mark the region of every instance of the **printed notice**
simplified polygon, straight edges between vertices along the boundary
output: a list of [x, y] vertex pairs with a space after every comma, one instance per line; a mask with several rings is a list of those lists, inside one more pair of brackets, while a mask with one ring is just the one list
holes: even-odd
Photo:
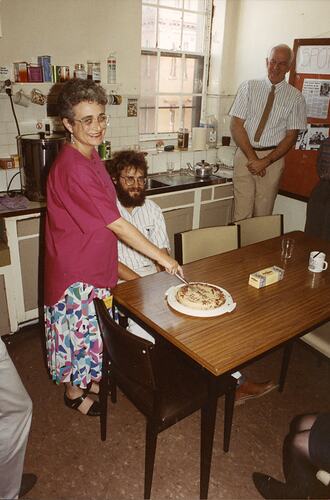
[[305, 98], [307, 107], [307, 117], [314, 118], [327, 119], [329, 106], [330, 88], [330, 80], [310, 79], [305, 79], [303, 85], [302, 92]]
[[312, 74], [321, 75], [330, 75], [330, 48], [329, 44], [324, 46], [320, 45], [306, 46], [301, 46], [298, 48], [296, 60], [296, 73]]
[[300, 131], [297, 139], [295, 149], [298, 150], [318, 150], [321, 144], [325, 139], [329, 137], [329, 125], [325, 124], [308, 124], [306, 130]]

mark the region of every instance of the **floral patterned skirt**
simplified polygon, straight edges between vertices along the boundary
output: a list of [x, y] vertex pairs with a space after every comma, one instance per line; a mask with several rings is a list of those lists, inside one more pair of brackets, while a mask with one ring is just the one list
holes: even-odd
[[47, 361], [52, 379], [58, 383], [70, 382], [84, 389], [92, 381], [99, 381], [101, 377], [102, 363], [102, 342], [93, 302], [94, 298], [106, 299], [112, 295], [110, 289], [104, 288], [96, 288], [85, 283], [77, 282], [68, 287], [61, 300], [54, 305], [44, 307], [46, 341]]

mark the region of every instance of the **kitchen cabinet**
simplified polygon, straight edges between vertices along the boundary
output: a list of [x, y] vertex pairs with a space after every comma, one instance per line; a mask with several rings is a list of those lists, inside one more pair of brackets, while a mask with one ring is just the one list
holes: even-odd
[[41, 256], [40, 247], [41, 215], [39, 211], [38, 213], [7, 217], [4, 218], [5, 234], [10, 253], [10, 264], [7, 268], [6, 292], [7, 300], [7, 306], [9, 306], [9, 315], [10, 331], [5, 333], [15, 332], [21, 326], [27, 323], [36, 321], [39, 317], [39, 309], [40, 303], [42, 274], [40, 271], [42, 267], [40, 263]]
[[178, 232], [194, 229], [201, 227], [208, 227], [216, 225], [226, 225], [232, 222], [233, 202], [233, 186], [231, 182], [227, 183], [185, 190], [153, 195], [148, 196], [161, 207], [165, 219], [170, 242], [172, 255], [174, 255], [174, 234]]
[[10, 322], [8, 306], [6, 292], [5, 279], [3, 274], [1, 274], [1, 268], [0, 271], [0, 336], [6, 334], [10, 333]]

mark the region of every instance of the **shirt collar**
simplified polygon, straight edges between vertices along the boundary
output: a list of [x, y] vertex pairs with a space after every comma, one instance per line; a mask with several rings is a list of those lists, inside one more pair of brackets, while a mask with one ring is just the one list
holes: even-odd
[[[286, 82], [285, 77], [282, 81], [276, 84], [275, 85], [275, 91], [277, 91], [284, 86]], [[272, 83], [269, 79], [270, 78], [266, 77], [266, 81], [268, 86], [271, 88], [273, 84]]]

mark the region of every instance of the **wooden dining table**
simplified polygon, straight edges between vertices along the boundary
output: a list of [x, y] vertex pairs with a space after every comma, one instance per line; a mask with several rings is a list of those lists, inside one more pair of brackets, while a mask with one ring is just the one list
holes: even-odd
[[[165, 272], [155, 274], [117, 285], [113, 291], [115, 304], [126, 315], [132, 318], [157, 338], [164, 340], [208, 372], [210, 384], [215, 384], [225, 376], [261, 356], [280, 346], [285, 346], [285, 354], [280, 375], [280, 390], [282, 390], [294, 339], [330, 320], [330, 269], [315, 274], [308, 270], [309, 255], [311, 251], [323, 251], [330, 259], [330, 242], [311, 237], [300, 231], [296, 231], [284, 235], [295, 240], [292, 258], [285, 260], [281, 257], [281, 236], [228, 252], [203, 259], [184, 265], [183, 270], [187, 281], [200, 281], [216, 285], [228, 291], [237, 305], [232, 312], [213, 317], [194, 317], [179, 312], [168, 305], [166, 293], [169, 288], [181, 284], [176, 277]], [[257, 289], [248, 284], [250, 274], [274, 265], [284, 269], [284, 276], [282, 280], [263, 288]], [[217, 397], [216, 390], [210, 391], [210, 406], [214, 405]], [[208, 479], [201, 492], [202, 499], [207, 497]], [[228, 437], [226, 448], [230, 447]]]

